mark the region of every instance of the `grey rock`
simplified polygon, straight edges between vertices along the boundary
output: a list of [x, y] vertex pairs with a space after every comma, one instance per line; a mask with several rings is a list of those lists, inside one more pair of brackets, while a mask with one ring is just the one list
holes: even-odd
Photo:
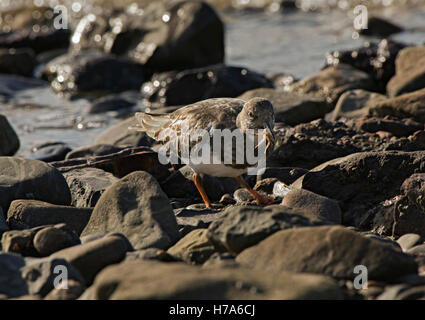
[[231, 253], [236, 254], [247, 248], [256, 244], [276, 232], [284, 229], [310, 226], [316, 223], [303, 216], [301, 211], [289, 208], [279, 205], [272, 205], [267, 207], [243, 206], [237, 206], [226, 209], [224, 215], [219, 220], [215, 221], [209, 226], [207, 236], [219, 252], [227, 251]]
[[420, 235], [411, 233], [412, 234], [405, 234], [398, 239], [397, 242], [399, 244], [403, 251], [406, 251], [417, 245], [422, 243], [423, 241], [421, 236]]
[[17, 254], [7, 253], [0, 252], [0, 294], [10, 298], [22, 296], [28, 294], [28, 287], [26, 281], [22, 277], [19, 269], [25, 265], [25, 260], [21, 256]]
[[127, 252], [126, 256], [125, 261], [146, 260], [156, 260], [164, 262], [173, 262], [180, 261], [182, 260], [178, 258], [161, 249], [153, 248], [148, 248], [150, 249], [134, 250], [136, 251]]
[[317, 226], [286, 230], [278, 232], [267, 238], [255, 246], [245, 250], [237, 256], [236, 261], [242, 265], [252, 267], [271, 272], [289, 271], [294, 272], [303, 272], [324, 274], [341, 279], [353, 279], [357, 275], [353, 272], [355, 266], [360, 265], [366, 266], [368, 271], [368, 279], [375, 280], [390, 280], [408, 274], [417, 273], [418, 265], [411, 256], [394, 249], [393, 245], [364, 237], [355, 232], [339, 226]]
[[423, 256], [425, 255], [425, 244], [421, 244], [414, 246], [406, 251], [408, 253], [412, 255]]
[[72, 205], [78, 208], [85, 208], [94, 207], [102, 194], [107, 188], [119, 179], [107, 172], [96, 168], [84, 168], [80, 169], [76, 169], [63, 173], [70, 189], [72, 196]]
[[78, 296], [79, 298], [86, 288], [82, 283], [71, 279], [68, 279], [66, 287], [63, 285], [53, 289], [44, 297], [44, 300], [76, 300]]
[[38, 253], [34, 247], [33, 240], [38, 231], [39, 231], [45, 227], [44, 226], [36, 227], [31, 229], [19, 230], [13, 230], [7, 231], [3, 233], [1, 241], [2, 245], [2, 250], [5, 252], [18, 253], [24, 256], [38, 256]]
[[52, 204], [63, 205], [69, 205], [71, 202], [71, 195], [67, 184], [63, 176], [58, 170], [43, 162], [36, 160], [8, 157], [0, 157], [0, 175], [2, 178], [0, 185], [0, 192], [2, 196], [0, 200], [0, 205], [5, 213], [7, 211], [11, 202], [16, 199], [34, 199], [43, 201], [47, 201]]
[[15, 154], [18, 150], [20, 146], [20, 142], [18, 137], [15, 131], [5, 116], [0, 114], [0, 156], [11, 156]]
[[52, 224], [64, 223], [78, 234], [80, 234], [88, 222], [93, 208], [77, 208], [69, 206], [54, 205], [49, 203], [35, 200], [16, 200], [12, 202], [8, 211], [8, 216], [7, 221], [10, 227], [14, 229], [23, 229]]
[[5, 217], [5, 216], [2, 209], [1, 208], [0, 206], [0, 237], [2, 233], [9, 230], [9, 228], [6, 222]]
[[167, 197], [160, 187], [158, 183], [149, 173], [142, 171], [136, 171], [124, 177], [112, 185], [103, 193], [94, 210], [87, 225], [82, 233], [83, 236], [95, 233], [119, 232], [126, 236], [135, 249], [142, 249], [152, 247], [166, 249], [177, 241], [179, 237], [177, 223], [171, 206]]
[[47, 227], [37, 232], [33, 239], [33, 243], [34, 247], [39, 254], [39, 255], [43, 257], [51, 255], [53, 253], [65, 248], [80, 244], [80, 240], [76, 233], [66, 227], [67, 226], [63, 224], [50, 227]]
[[99, 156], [111, 154], [116, 153], [123, 150], [124, 148], [113, 146], [115, 145], [107, 144], [93, 144], [95, 145], [88, 146], [84, 146], [77, 148], [73, 150], [67, 154], [65, 159], [84, 158], [88, 158], [94, 156]]

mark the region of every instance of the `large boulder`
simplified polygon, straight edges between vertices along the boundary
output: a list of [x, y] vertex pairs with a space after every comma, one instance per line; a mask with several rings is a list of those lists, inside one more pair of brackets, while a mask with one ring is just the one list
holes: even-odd
[[324, 99], [307, 95], [299, 95], [295, 93], [291, 93], [280, 90], [267, 88], [261, 88], [248, 91], [241, 95], [239, 98], [247, 101], [248, 100], [255, 97], [262, 97], [268, 99], [273, 104], [275, 115], [275, 122], [283, 122], [288, 125], [296, 125], [300, 123], [309, 122], [315, 119], [324, 117], [326, 113], [330, 111], [329, 106]]
[[354, 271], [356, 266], [361, 265], [367, 267], [368, 279], [373, 280], [393, 280], [406, 274], [417, 273], [417, 265], [413, 257], [395, 249], [393, 245], [384, 243], [382, 241], [366, 238], [355, 232], [339, 226], [323, 226], [319, 227], [310, 227], [280, 231], [269, 237], [255, 246], [245, 250], [237, 256], [236, 261], [242, 265], [260, 269], [269, 272], [283, 272], [281, 271], [316, 273], [323, 274], [342, 279], [354, 279], [357, 275]]
[[392, 151], [382, 151], [380, 152], [362, 152], [331, 160], [311, 170], [292, 184], [291, 187], [295, 189], [305, 189], [339, 201], [343, 212], [343, 223], [357, 226], [365, 217], [367, 210], [381, 202], [398, 194], [401, 185], [405, 179], [415, 172], [423, 172], [425, 168], [425, 151], [410, 152]]
[[31, 77], [36, 63], [34, 53], [31, 49], [23, 48], [21, 49], [0, 49], [0, 73], [5, 74], [14, 74], [29, 77]]
[[425, 45], [423, 46], [404, 48], [398, 55], [396, 61], [396, 74], [391, 79], [387, 85], [387, 93], [391, 96], [395, 96], [425, 88]]
[[41, 161], [10, 157], [0, 157], [0, 176], [2, 177], [0, 183], [0, 205], [5, 213], [7, 212], [11, 202], [16, 199], [34, 199], [43, 201], [47, 201], [52, 204], [63, 205], [69, 205], [71, 202], [71, 196], [69, 188], [62, 174], [55, 168]]
[[209, 239], [219, 251], [227, 251], [234, 254], [237, 254], [247, 248], [254, 245], [276, 232], [284, 229], [311, 226], [316, 224], [320, 221], [311, 221], [303, 215], [302, 211], [289, 208], [279, 205], [272, 205], [264, 208], [260, 208], [252, 206], [237, 206], [226, 209], [225, 214], [219, 219], [215, 221], [209, 226], [207, 236]]
[[98, 275], [86, 298], [103, 300], [108, 299], [115, 300], [128, 299], [132, 300], [171, 299], [216, 299], [220, 300], [235, 299], [342, 299], [344, 294], [335, 281], [329, 277], [307, 274], [298, 274], [282, 272], [278, 275], [245, 269], [203, 269], [178, 263], [167, 263], [144, 261], [134, 261], [108, 267]]
[[5, 116], [0, 114], [0, 156], [13, 156], [18, 150], [20, 146], [20, 142], [18, 137], [16, 133], [11, 125]]
[[136, 171], [126, 176], [113, 184], [103, 193], [94, 209], [89, 221], [82, 233], [83, 236], [97, 233], [118, 232], [124, 234], [136, 249], [140, 249], [154, 247], [162, 249], [166, 249], [175, 243], [179, 238], [178, 228], [175, 216], [167, 196], [161, 189], [157, 181], [149, 173], [142, 171]]
[[25, 261], [22, 257], [17, 254], [0, 252], [0, 295], [4, 295], [9, 298], [21, 296], [28, 294], [28, 285], [22, 277], [20, 271], [21, 267], [25, 266]]
[[150, 102], [154, 102], [169, 106], [178, 105], [185, 105], [210, 98], [225, 97], [236, 97], [249, 90], [259, 88], [268, 88], [272, 87], [271, 82], [263, 75], [254, 71], [245, 68], [233, 66], [227, 66], [222, 64], [218, 64], [195, 69], [191, 69], [177, 72], [178, 71], [167, 72], [155, 74], [149, 82], [142, 85], [142, 93]]
[[51, 82], [52, 89], [57, 92], [63, 93], [68, 95], [87, 94], [104, 94], [129, 90], [138, 90], [145, 79], [143, 66], [126, 59], [96, 51], [85, 51], [74, 54], [67, 54], [57, 57], [47, 64], [44, 71], [44, 77]]
[[186, 69], [224, 62], [224, 27], [222, 21], [212, 7], [203, 2], [193, 1], [155, 1], [142, 9], [135, 6], [125, 12], [119, 11], [111, 14], [99, 15], [89, 14], [81, 19], [72, 36], [72, 50], [77, 51], [88, 49], [100, 49], [107, 53], [126, 56], [150, 69], [158, 71], [165, 70]]

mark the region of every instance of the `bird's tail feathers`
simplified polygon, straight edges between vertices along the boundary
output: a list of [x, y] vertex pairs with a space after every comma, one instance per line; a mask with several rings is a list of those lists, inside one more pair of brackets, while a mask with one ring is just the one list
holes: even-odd
[[139, 131], [143, 131], [147, 133], [151, 137], [155, 139], [158, 138], [159, 133], [166, 123], [168, 123], [170, 120], [169, 114], [154, 114], [141, 112], [137, 112], [135, 116], [139, 125], [139, 126], [129, 128]]

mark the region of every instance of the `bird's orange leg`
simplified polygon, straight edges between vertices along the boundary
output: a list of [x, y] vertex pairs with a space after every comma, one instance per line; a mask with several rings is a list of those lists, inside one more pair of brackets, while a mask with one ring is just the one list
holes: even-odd
[[255, 200], [258, 205], [265, 204], [267, 204], [274, 201], [272, 199], [263, 197], [258, 193], [247, 185], [247, 184], [240, 175], [239, 177], [235, 177], [235, 179], [240, 185], [248, 190], [253, 196]]
[[211, 203], [209, 199], [203, 186], [202, 179], [200, 175], [196, 173], [194, 173], [193, 178], [194, 183], [198, 190], [207, 208], [211, 208]]

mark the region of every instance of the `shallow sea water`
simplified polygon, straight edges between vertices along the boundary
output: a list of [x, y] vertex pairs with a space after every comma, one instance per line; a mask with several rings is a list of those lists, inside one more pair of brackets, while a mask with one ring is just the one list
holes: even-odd
[[[353, 49], [362, 45], [366, 41], [377, 39], [362, 37], [353, 40], [353, 20], [347, 12], [333, 10], [327, 13], [307, 12], [298, 11], [293, 13], [283, 14], [277, 13], [271, 14], [260, 12], [240, 13], [222, 13], [221, 15], [226, 25], [226, 63], [242, 66], [264, 73], [285, 72], [300, 78], [312, 75], [318, 72], [323, 65], [326, 52], [341, 49]], [[23, 105], [36, 105], [32, 108], [12, 108], [0, 104], [0, 112], [6, 115], [19, 135], [21, 142], [21, 148], [18, 155], [26, 156], [32, 147], [45, 142], [60, 141], [68, 143], [72, 148], [92, 144], [96, 136], [110, 125], [119, 121], [113, 112], [97, 116], [85, 114], [90, 102], [83, 99], [71, 101], [59, 97], [46, 87], [19, 92], [12, 103]], [[419, 44], [425, 43], [425, 8], [412, 10], [389, 8], [379, 13], [406, 28], [405, 32], [396, 35], [392, 38], [406, 43]], [[142, 102], [137, 108], [144, 110]]]

